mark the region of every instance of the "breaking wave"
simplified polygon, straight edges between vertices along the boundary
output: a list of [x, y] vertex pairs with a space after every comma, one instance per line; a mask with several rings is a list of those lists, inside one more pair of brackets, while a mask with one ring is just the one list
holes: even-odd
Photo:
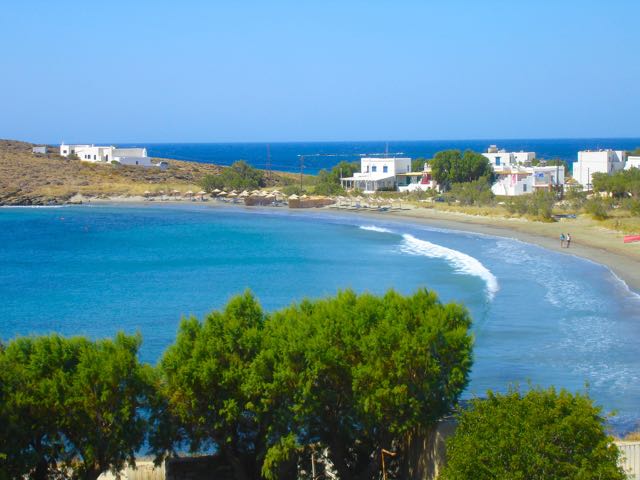
[[371, 231], [383, 233], [393, 233], [392, 231], [386, 228], [380, 227], [373, 225], [366, 225], [358, 227], [363, 230]]
[[485, 281], [489, 299], [492, 300], [499, 289], [499, 285], [497, 279], [480, 261], [473, 257], [459, 251], [455, 250], [423, 240], [418, 239], [409, 234], [403, 234], [403, 243], [400, 249], [405, 253], [425, 256], [431, 258], [438, 258], [445, 259], [454, 269], [458, 273], [476, 276]]

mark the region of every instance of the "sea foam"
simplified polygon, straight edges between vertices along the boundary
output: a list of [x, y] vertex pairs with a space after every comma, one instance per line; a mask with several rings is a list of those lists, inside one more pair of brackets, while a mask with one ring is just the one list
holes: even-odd
[[477, 259], [462, 252], [423, 240], [417, 238], [409, 234], [403, 234], [403, 243], [400, 249], [405, 253], [425, 256], [431, 258], [438, 258], [445, 259], [454, 269], [458, 273], [476, 276], [485, 281], [489, 299], [492, 300], [499, 289], [499, 284], [496, 277]]
[[386, 228], [380, 227], [373, 225], [363, 225], [365, 226], [360, 226], [360, 229], [364, 230], [377, 232], [384, 233], [393, 233], [392, 231]]

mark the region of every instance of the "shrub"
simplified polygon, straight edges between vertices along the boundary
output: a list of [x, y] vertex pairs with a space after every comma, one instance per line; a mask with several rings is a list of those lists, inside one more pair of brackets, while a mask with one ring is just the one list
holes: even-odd
[[514, 388], [504, 395], [488, 392], [488, 398], [473, 400], [469, 408], [458, 415], [459, 424], [455, 433], [447, 442], [447, 463], [443, 476], [444, 480], [489, 479], [597, 479], [622, 480], [626, 478], [617, 463], [619, 452], [606, 432], [601, 411], [588, 396], [581, 394], [572, 394], [564, 390], [544, 389], [535, 388], [525, 394]]
[[451, 186], [451, 190], [448, 197], [458, 201], [463, 205], [487, 205], [492, 203], [495, 197], [491, 189], [491, 185], [487, 179], [483, 177], [483, 178], [469, 182], [459, 183], [455, 183]]
[[599, 220], [603, 220], [608, 218], [608, 212], [611, 208], [611, 203], [599, 197], [593, 197], [585, 202], [584, 207], [585, 212], [591, 215], [593, 219]]

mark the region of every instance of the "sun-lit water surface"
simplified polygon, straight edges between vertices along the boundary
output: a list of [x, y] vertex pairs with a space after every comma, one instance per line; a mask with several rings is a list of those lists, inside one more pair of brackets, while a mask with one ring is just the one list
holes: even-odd
[[144, 340], [141, 357], [154, 363], [174, 338], [181, 317], [192, 314], [201, 317], [210, 310], [222, 307], [231, 296], [250, 287], [268, 311], [304, 298], [331, 295], [344, 288], [381, 293], [392, 287], [407, 294], [422, 286], [436, 290], [443, 301], [460, 301], [467, 305], [473, 315], [476, 340], [474, 370], [466, 396], [481, 395], [488, 389], [505, 390], [511, 382], [520, 382], [587, 390], [608, 411], [618, 411], [612, 424], [621, 432], [638, 426], [640, 399], [640, 298], [601, 265], [513, 240], [389, 221], [321, 213], [186, 206], [89, 206], [54, 208], [0, 208], [0, 339], [35, 333], [85, 334], [94, 337], [110, 336], [119, 330], [142, 333]]

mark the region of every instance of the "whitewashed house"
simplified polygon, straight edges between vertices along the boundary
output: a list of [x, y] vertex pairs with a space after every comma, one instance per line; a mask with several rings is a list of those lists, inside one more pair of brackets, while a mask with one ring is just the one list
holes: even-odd
[[495, 195], [514, 196], [531, 193], [539, 189], [550, 190], [557, 188], [563, 188], [565, 183], [564, 166], [536, 166], [534, 167], [520, 167], [504, 168], [496, 171], [497, 180], [492, 186], [492, 191]]
[[411, 159], [404, 157], [363, 157], [361, 160], [361, 171], [356, 173], [351, 177], [341, 178], [342, 187], [346, 189], [357, 189], [367, 193], [372, 193], [381, 190], [396, 190], [398, 183], [398, 175], [411, 173]]
[[592, 190], [592, 177], [594, 173], [605, 173], [610, 174], [625, 168], [626, 152], [621, 150], [615, 150], [608, 149], [593, 151], [587, 150], [578, 152], [578, 160], [573, 163], [573, 178], [586, 190]]
[[521, 165], [530, 165], [535, 158], [535, 152], [526, 152], [522, 151], [518, 152], [508, 152], [504, 149], [500, 149], [495, 145], [491, 145], [486, 152], [481, 155], [485, 156], [488, 159], [495, 170]]
[[640, 156], [628, 156], [625, 164], [624, 169], [627, 170], [631, 168], [639, 168], [640, 170]]
[[60, 145], [60, 155], [66, 157], [74, 153], [80, 160], [97, 163], [110, 163], [115, 162], [123, 165], [127, 165], [149, 167], [158, 167], [162, 168], [167, 165], [164, 162], [157, 164], [152, 163], [150, 157], [148, 157], [146, 148], [118, 148], [114, 146], [78, 145], [68, 145], [64, 143]]
[[400, 173], [396, 175], [397, 185], [398, 192], [426, 191], [430, 189], [437, 190], [437, 183], [433, 178], [431, 167], [425, 162], [423, 170], [419, 172], [414, 172]]

